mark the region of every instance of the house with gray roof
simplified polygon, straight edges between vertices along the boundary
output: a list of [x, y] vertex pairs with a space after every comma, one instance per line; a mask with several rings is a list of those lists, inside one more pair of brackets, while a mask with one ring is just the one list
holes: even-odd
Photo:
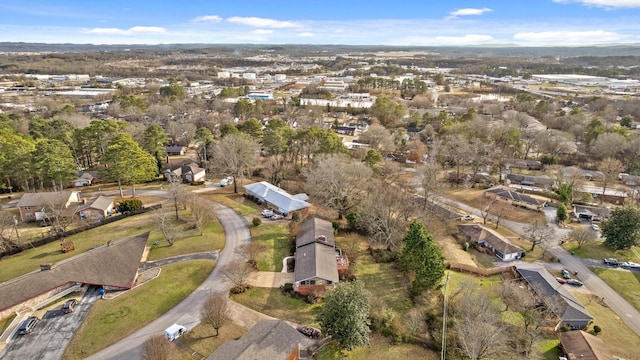
[[114, 199], [102, 195], [88, 202], [83, 201], [83, 205], [79, 206], [78, 211], [80, 215], [81, 219], [92, 221], [99, 221], [103, 219], [108, 216], [112, 216], [114, 209]]
[[200, 167], [194, 163], [189, 163], [191, 164], [177, 166], [170, 169], [164, 171], [163, 175], [165, 179], [170, 181], [175, 179], [179, 179], [185, 183], [197, 183], [205, 181], [206, 170]]
[[542, 303], [554, 314], [560, 319], [557, 328], [563, 326], [567, 326], [573, 329], [585, 329], [594, 318], [587, 310], [584, 305], [569, 292], [564, 284], [560, 284], [547, 270], [539, 266], [523, 265], [517, 265], [516, 270], [522, 279], [527, 282], [531, 290], [535, 293], [536, 299]]
[[492, 198], [501, 201], [509, 203], [512, 205], [529, 209], [537, 211], [541, 211], [544, 206], [545, 202], [525, 194], [519, 193], [513, 190], [503, 186], [497, 186], [492, 188], [485, 191], [484, 196], [488, 198]]
[[212, 354], [206, 360], [255, 360], [259, 359], [280, 360], [292, 360], [296, 359], [307, 358], [306, 354], [307, 350], [314, 347], [315, 341], [304, 336], [285, 321], [276, 319], [272, 320], [261, 320], [240, 338], [236, 340], [230, 340], [225, 342]]
[[45, 219], [47, 209], [56, 208], [67, 208], [72, 205], [80, 203], [80, 191], [60, 191], [57, 192], [24, 193], [16, 205], [18, 208], [23, 222], [41, 221]]
[[490, 250], [496, 257], [502, 261], [512, 261], [520, 259], [525, 253], [524, 249], [511, 243], [500, 234], [493, 230], [480, 224], [462, 224], [457, 227], [463, 235], [470, 241], [475, 243], [479, 246]]
[[277, 212], [285, 216], [289, 216], [293, 212], [300, 212], [303, 217], [306, 215], [311, 204], [306, 201], [310, 198], [304, 193], [292, 195], [280, 188], [265, 181], [263, 181], [244, 186], [246, 194], [249, 198], [253, 199], [272, 208]]
[[580, 205], [573, 205], [573, 214], [576, 219], [583, 219], [593, 221], [601, 221], [605, 219], [609, 216], [611, 210], [609, 208], [588, 206]]
[[294, 275], [294, 290], [299, 293], [305, 295], [320, 293], [324, 292], [328, 288], [332, 287], [339, 282], [339, 270], [344, 271], [348, 268], [348, 260], [335, 248], [335, 241], [332, 224], [328, 221], [313, 217], [308, 219], [301, 223], [296, 239], [296, 245]]
[[[69, 259], [61, 261], [55, 264], [47, 264], [41, 267], [41, 271], [35, 271], [0, 284], [0, 318], [4, 318], [10, 314], [28, 310], [40, 304], [45, 303], [53, 296], [78, 284], [101, 286], [112, 289], [128, 289], [133, 287], [138, 274], [138, 269], [143, 258], [149, 233], [148, 232], [115, 241], [111, 241], [104, 245], [86, 251]], [[76, 242], [77, 250], [81, 242]]]

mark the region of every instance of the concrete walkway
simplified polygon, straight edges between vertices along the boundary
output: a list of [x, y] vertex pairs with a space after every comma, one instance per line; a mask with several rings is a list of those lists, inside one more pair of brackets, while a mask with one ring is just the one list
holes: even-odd
[[294, 273], [268, 272], [252, 272], [249, 276], [248, 281], [249, 285], [257, 287], [278, 288], [282, 286], [286, 283], [293, 283], [294, 279]]

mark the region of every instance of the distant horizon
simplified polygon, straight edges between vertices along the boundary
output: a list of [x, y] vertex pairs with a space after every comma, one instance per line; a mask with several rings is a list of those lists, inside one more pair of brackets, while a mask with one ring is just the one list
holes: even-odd
[[640, 0], [532, 0], [515, 2], [511, 0], [455, 0], [447, 2], [410, 0], [394, 3], [380, 0], [350, 1], [326, 0], [320, 4], [310, 3], [300, 6], [299, 2], [291, 0], [228, 2], [193, 1], [180, 3], [145, 0], [115, 0], [108, 2], [87, 2], [79, 0], [24, 0], [17, 3], [0, 4], [0, 41], [17, 43], [70, 44], [103, 46], [108, 45], [231, 44], [280, 45], [410, 46], [431, 47], [503, 46], [522, 47], [581, 47], [640, 43]]

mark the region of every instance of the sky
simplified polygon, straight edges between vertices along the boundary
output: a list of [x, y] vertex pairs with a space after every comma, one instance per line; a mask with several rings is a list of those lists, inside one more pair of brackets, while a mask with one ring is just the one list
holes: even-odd
[[320, 1], [256, 0], [120, 0], [98, 1], [74, 0], [15, 0], [0, 2], [0, 42], [72, 43], [81, 44], [146, 44], [201, 43], [394, 45], [399, 46], [458, 46], [481, 45], [568, 46], [631, 43], [640, 43], [640, 0], [405, 0], [401, 1], [379, 0], [326, 0]]

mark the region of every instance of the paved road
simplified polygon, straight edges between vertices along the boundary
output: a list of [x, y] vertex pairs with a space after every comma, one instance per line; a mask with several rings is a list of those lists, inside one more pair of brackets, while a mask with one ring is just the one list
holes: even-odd
[[[545, 244], [549, 249], [551, 253], [559, 259], [564, 268], [573, 273], [577, 271], [577, 278], [583, 282], [587, 288], [597, 295], [604, 299], [604, 302], [640, 337], [640, 312], [632, 306], [615, 291], [589, 269], [580, 258], [572, 255], [559, 245], [560, 240], [568, 235], [569, 229], [559, 228], [555, 223], [555, 208], [549, 207], [544, 210], [548, 223], [554, 228], [555, 232], [553, 238], [549, 239]], [[446, 198], [438, 197], [436, 200], [441, 203], [456, 207], [476, 216], [481, 216], [480, 210], [469, 206]], [[525, 233], [524, 229], [530, 225], [511, 221], [501, 220], [500, 224], [505, 227], [521, 235]]]
[[[206, 299], [213, 293], [226, 293], [230, 286], [221, 275], [222, 268], [239, 257], [236, 250], [239, 245], [250, 242], [250, 233], [246, 220], [230, 208], [219, 205], [216, 214], [225, 231], [226, 241], [224, 250], [220, 252], [217, 265], [213, 272], [197, 289], [178, 305], [151, 323], [135, 333], [87, 359], [139, 359], [141, 345], [152, 335], [161, 334], [163, 330], [174, 323], [179, 323], [190, 329], [196, 326], [199, 322], [199, 310]], [[156, 192], [157, 196], [163, 196], [167, 192]]]
[[35, 328], [32, 333], [23, 336], [15, 335], [13, 340], [9, 342], [4, 351], [0, 357], [4, 359], [25, 359], [56, 360], [61, 359], [64, 351], [94, 303], [100, 296], [96, 287], [88, 290], [75, 307], [73, 312], [69, 314], [63, 314], [61, 310], [53, 310], [47, 311]]

